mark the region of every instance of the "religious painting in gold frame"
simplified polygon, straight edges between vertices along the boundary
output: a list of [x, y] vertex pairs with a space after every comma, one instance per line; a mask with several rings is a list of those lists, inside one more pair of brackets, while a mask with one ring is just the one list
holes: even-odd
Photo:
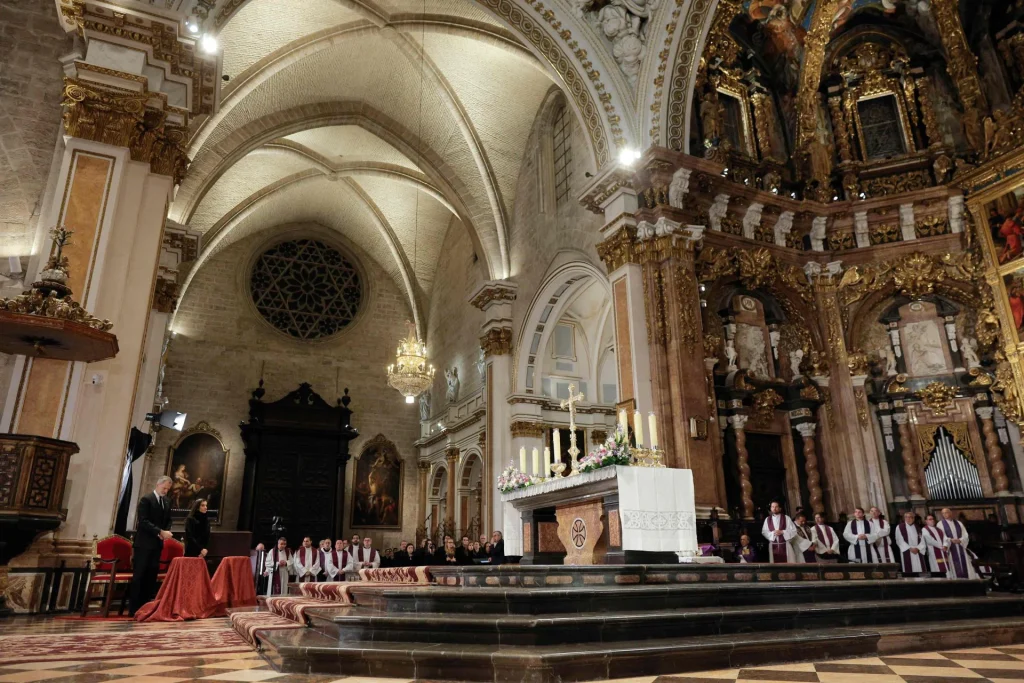
[[351, 528], [400, 529], [402, 525], [402, 502], [404, 465], [395, 444], [379, 434], [364, 445], [354, 463], [350, 524]]
[[1006, 302], [1009, 308], [1010, 318], [1012, 322], [1012, 327], [1008, 329], [1015, 335], [1011, 340], [1018, 345], [1024, 337], [1024, 264], [1016, 264], [1017, 268], [1000, 274], [1004, 289]]
[[754, 157], [752, 124], [749, 109], [749, 101], [747, 95], [720, 86], [718, 90], [721, 107], [721, 122], [723, 137], [737, 153], [752, 158]]
[[994, 263], [1004, 266], [1024, 257], [1024, 179], [1019, 185], [984, 204], [984, 226], [988, 228], [993, 250]]
[[209, 521], [213, 526], [221, 523], [230, 451], [225, 447], [220, 433], [205, 421], [201, 421], [193, 427], [183, 432], [169, 451], [167, 476], [171, 477], [172, 485], [168, 494], [171, 504], [172, 520], [179, 521], [186, 517], [193, 502], [201, 498], [207, 500]]

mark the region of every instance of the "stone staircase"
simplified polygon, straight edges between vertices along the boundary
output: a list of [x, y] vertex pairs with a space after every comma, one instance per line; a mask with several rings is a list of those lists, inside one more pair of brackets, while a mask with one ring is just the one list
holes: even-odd
[[1018, 642], [1024, 639], [1024, 597], [987, 594], [985, 582], [895, 578], [895, 565], [770, 566], [766, 565], [694, 566], [686, 567], [494, 567], [438, 568], [433, 579], [440, 585], [352, 586], [354, 604], [317, 606], [306, 611], [307, 628], [268, 631], [259, 637], [265, 657], [284, 672], [477, 681], [576, 681], [676, 673], [762, 664]]

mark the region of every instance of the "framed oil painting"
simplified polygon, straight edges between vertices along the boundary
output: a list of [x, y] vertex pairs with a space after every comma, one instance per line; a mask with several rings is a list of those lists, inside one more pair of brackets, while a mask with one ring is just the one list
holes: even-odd
[[1005, 287], [1010, 313], [1012, 317], [1012, 324], [1015, 330], [1017, 344], [1024, 338], [1024, 264], [1022, 267], [1003, 275], [1003, 280]]
[[401, 510], [403, 479], [403, 463], [394, 444], [379, 433], [365, 445], [354, 464], [354, 472], [352, 498], [351, 527], [387, 529], [401, 528]]
[[1024, 256], [1024, 186], [1020, 186], [987, 203], [984, 208], [984, 217], [987, 223], [995, 249], [995, 258], [998, 265], [1005, 265]]
[[206, 422], [199, 422], [196, 426], [183, 432], [170, 451], [168, 476], [173, 480], [168, 496], [171, 502], [172, 519], [176, 521], [185, 519], [194, 500], [205, 498], [208, 502], [208, 513], [211, 524], [219, 524], [224, 495], [229, 451], [225, 448], [220, 434]]

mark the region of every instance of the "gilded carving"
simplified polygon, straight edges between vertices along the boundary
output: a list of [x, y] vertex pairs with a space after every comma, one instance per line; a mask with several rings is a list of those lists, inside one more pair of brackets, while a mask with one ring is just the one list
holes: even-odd
[[494, 356], [509, 355], [512, 350], [512, 332], [511, 328], [504, 327], [502, 328], [491, 328], [485, 334], [480, 337], [480, 346], [486, 357]]
[[777, 407], [785, 401], [775, 390], [769, 388], [754, 395], [750, 417], [751, 425], [756, 428], [765, 428], [771, 425], [774, 419], [774, 414]]
[[923, 403], [927, 407], [936, 415], [945, 415], [953, 405], [953, 400], [956, 396], [956, 389], [942, 382], [934, 381], [917, 392]]
[[510, 431], [512, 438], [533, 438], [540, 439], [544, 437], [545, 427], [542, 423], [525, 421], [517, 421], [510, 424]]
[[170, 313], [175, 310], [178, 299], [179, 289], [176, 281], [158, 276], [154, 291], [153, 309], [163, 313]]
[[631, 226], [624, 226], [610, 237], [596, 246], [598, 254], [610, 274], [627, 263], [638, 263], [635, 244], [636, 228]]

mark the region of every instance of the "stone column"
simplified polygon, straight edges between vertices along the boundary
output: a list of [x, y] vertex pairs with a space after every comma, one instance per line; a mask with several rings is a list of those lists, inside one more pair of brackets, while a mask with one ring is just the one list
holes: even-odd
[[418, 547], [423, 538], [427, 537], [429, 533], [426, 527], [428, 490], [429, 480], [428, 476], [431, 467], [429, 462], [422, 461], [418, 463], [418, 489], [416, 542]]
[[752, 519], [754, 514], [754, 504], [752, 498], [752, 485], [750, 479], [749, 454], [746, 447], [745, 426], [749, 416], [743, 415], [733, 415], [728, 418], [728, 422], [732, 426], [735, 436], [740, 483], [743, 514], [744, 519]]
[[823, 495], [816, 451], [815, 434], [817, 425], [811, 421], [794, 426], [803, 439], [803, 452], [809, 492], [809, 505], [813, 513], [824, 513]]
[[919, 501], [924, 499], [918, 464], [920, 459], [916, 452], [911, 433], [907, 412], [897, 412], [892, 416], [897, 425], [905, 476], [907, 481], [907, 486], [910, 493], [910, 499]]
[[456, 470], [458, 463], [460, 451], [457, 447], [449, 446], [445, 452], [445, 458], [448, 476], [446, 506], [446, 513], [444, 523], [444, 529], [447, 534], [454, 535], [455, 531], [456, 491]]
[[[163, 332], [149, 323], [157, 283], [166, 209], [187, 167], [186, 149], [190, 116], [213, 114], [220, 84], [218, 58], [201, 54], [194, 37], [179, 33], [184, 18], [169, 10], [152, 11], [141, 2], [122, 12], [110, 12], [110, 5], [87, 0], [75, 4], [76, 15], [61, 16], [64, 27], [80, 36], [86, 50], [64, 59], [63, 136], [54, 160], [53, 193], [43, 199], [39, 230], [62, 226], [74, 231], [71, 245], [65, 249], [75, 298], [93, 315], [113, 321], [120, 351], [114, 359], [88, 365], [40, 358], [18, 358], [12, 385], [20, 390], [4, 404], [0, 431], [53, 437], [77, 443], [81, 452], [71, 460], [65, 504], [69, 512], [60, 537], [67, 542], [109, 534], [113, 526], [123, 460], [130, 427], [147, 427], [132, 416], [144, 413], [153, 395], [135, 397], [139, 388], [151, 392], [155, 382], [143, 380], [143, 358], [147, 348], [159, 348]], [[49, 248], [49, 240], [36, 240]]]
[[1009, 480], [1006, 473], [1006, 468], [1003, 458], [1003, 453], [993, 420], [994, 407], [978, 407], [975, 412], [981, 421], [989, 472], [992, 482], [992, 488], [997, 496], [1011, 496], [1009, 489]]
[[505, 529], [503, 506], [496, 491], [497, 478], [512, 450], [510, 430], [510, 407], [507, 399], [512, 392], [512, 305], [516, 298], [517, 284], [506, 281], [489, 281], [482, 284], [469, 298], [470, 304], [482, 311], [484, 318], [481, 330], [480, 345], [485, 357], [486, 438], [483, 443], [481, 509], [481, 524], [488, 534], [494, 529]]

